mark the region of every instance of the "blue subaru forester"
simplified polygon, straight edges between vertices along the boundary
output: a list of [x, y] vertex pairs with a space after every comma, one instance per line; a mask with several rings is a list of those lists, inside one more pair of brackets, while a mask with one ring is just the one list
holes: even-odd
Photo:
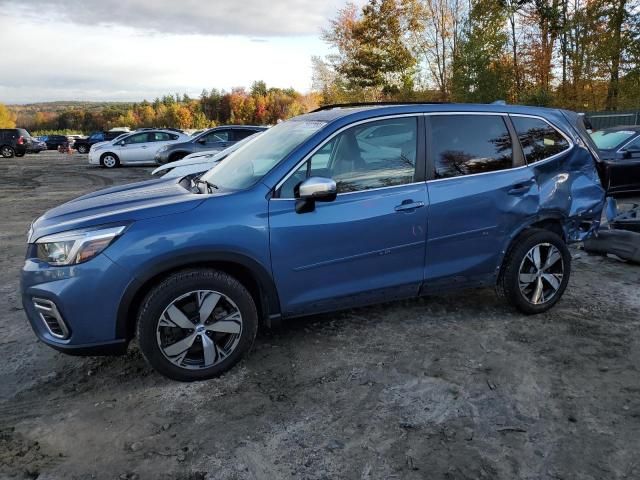
[[527, 315], [546, 311], [560, 299], [569, 281], [571, 257], [566, 244], [584, 239], [597, 229], [605, 197], [598, 174], [598, 157], [579, 115], [568, 111], [499, 105], [400, 104], [327, 107], [276, 125], [201, 176], [151, 181], [97, 191], [52, 209], [34, 222], [29, 233], [27, 258], [22, 273], [22, 302], [34, 331], [43, 342], [63, 352], [79, 354], [122, 353], [135, 336], [146, 359], [159, 372], [177, 380], [194, 380], [215, 377], [230, 368], [250, 349], [260, 324], [269, 326], [282, 319], [420, 295], [447, 289], [496, 285], [510, 303]]

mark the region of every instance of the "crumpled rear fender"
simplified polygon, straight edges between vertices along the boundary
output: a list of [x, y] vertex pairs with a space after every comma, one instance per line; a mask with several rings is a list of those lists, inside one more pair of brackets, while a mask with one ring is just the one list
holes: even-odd
[[556, 218], [561, 222], [566, 241], [570, 243], [581, 241], [589, 237], [599, 228], [601, 215], [605, 204], [606, 192], [602, 185], [596, 166], [597, 161], [580, 137], [573, 134], [574, 147], [556, 160], [541, 162], [540, 166], [533, 165], [540, 194], [539, 209], [536, 215], [541, 218]]

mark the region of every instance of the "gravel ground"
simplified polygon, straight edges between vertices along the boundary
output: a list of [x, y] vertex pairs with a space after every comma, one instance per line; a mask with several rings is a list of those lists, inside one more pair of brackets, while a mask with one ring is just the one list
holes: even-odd
[[0, 462], [0, 478], [79, 479], [268, 479], [272, 478], [453, 479], [640, 479], [640, 268], [610, 258], [590, 257], [576, 249], [572, 279], [563, 300], [549, 313], [534, 317], [520, 316], [496, 298], [491, 290], [475, 290], [290, 321], [279, 331], [259, 333], [254, 350], [246, 360], [220, 379], [190, 384], [172, 382], [151, 371], [134, 345], [125, 357], [83, 358], [62, 355], [38, 342], [28, 326], [18, 297], [19, 275], [29, 222], [48, 208], [79, 195], [102, 187], [148, 178], [149, 168], [124, 168], [112, 171], [88, 167], [85, 156], [44, 153], [17, 159], [0, 159], [0, 354]]

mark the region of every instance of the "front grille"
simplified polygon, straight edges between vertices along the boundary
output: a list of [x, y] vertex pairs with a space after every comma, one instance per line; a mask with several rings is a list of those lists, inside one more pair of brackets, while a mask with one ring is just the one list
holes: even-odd
[[68, 338], [70, 333], [68, 328], [54, 302], [46, 299], [37, 298], [33, 298], [33, 304], [36, 310], [39, 314], [45, 326], [51, 335], [62, 340]]

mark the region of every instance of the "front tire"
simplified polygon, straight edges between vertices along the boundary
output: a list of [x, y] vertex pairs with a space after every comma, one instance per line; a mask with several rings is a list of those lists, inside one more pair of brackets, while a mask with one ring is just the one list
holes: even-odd
[[89, 149], [88, 147], [84, 145], [80, 145], [79, 147], [78, 145], [77, 151], [82, 154], [84, 154], [88, 153]]
[[0, 153], [3, 158], [12, 158], [15, 154], [15, 152], [13, 148], [9, 146], [4, 146], [0, 149]]
[[233, 277], [221, 271], [201, 269], [176, 272], [151, 290], [142, 303], [137, 322], [137, 335], [140, 348], [147, 362], [158, 372], [174, 380], [185, 381], [202, 380], [217, 377], [235, 365], [250, 349], [257, 333], [258, 317], [254, 301], [247, 289]]
[[568, 284], [571, 270], [571, 255], [564, 241], [556, 234], [548, 230], [536, 229], [531, 229], [520, 235], [506, 257], [503, 266], [498, 282], [498, 289], [514, 307], [526, 314], [536, 314], [545, 312], [554, 306], [562, 296]]
[[102, 167], [109, 168], [115, 168], [119, 166], [120, 162], [118, 156], [112, 153], [107, 153], [103, 154], [100, 159], [100, 163]]

